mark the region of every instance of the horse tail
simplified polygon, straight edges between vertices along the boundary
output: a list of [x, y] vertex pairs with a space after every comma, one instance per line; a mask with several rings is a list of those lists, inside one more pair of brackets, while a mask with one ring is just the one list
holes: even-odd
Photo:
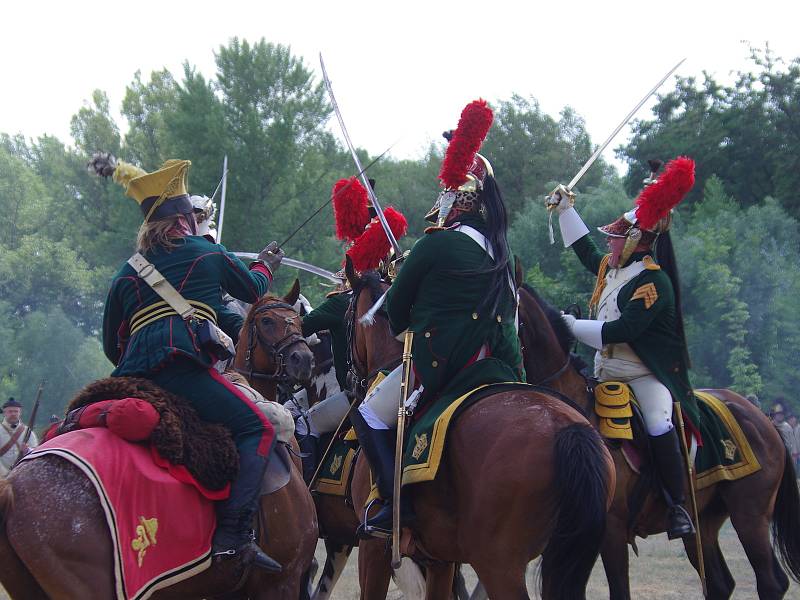
[[784, 566], [795, 580], [800, 582], [800, 494], [797, 483], [796, 474], [791, 455], [788, 449], [785, 453], [785, 463], [783, 475], [778, 490], [772, 520], [772, 531], [773, 543], [777, 548], [782, 562]]
[[605, 531], [608, 493], [608, 466], [603, 442], [596, 430], [586, 423], [574, 423], [556, 433], [555, 451], [556, 504], [559, 508], [556, 525], [543, 554], [541, 565], [542, 597], [563, 600], [584, 599], [586, 586], [593, 567], [597, 559]]

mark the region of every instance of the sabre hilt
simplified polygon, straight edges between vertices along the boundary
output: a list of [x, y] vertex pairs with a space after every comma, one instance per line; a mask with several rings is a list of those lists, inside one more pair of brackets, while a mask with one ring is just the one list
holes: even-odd
[[574, 205], [575, 197], [575, 193], [561, 183], [545, 198], [545, 205], [548, 210], [551, 210], [560, 205], [563, 199], [567, 199], [570, 207]]

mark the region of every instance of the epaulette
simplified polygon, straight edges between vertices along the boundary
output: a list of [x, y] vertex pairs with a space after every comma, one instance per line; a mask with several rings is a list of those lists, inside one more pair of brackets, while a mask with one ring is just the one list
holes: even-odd
[[648, 255], [643, 258], [643, 262], [646, 270], [656, 271], [661, 269], [660, 265], [655, 262], [652, 257]]

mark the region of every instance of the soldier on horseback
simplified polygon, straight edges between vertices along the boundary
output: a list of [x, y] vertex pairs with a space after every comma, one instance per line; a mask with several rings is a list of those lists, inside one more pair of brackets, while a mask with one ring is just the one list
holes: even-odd
[[[413, 368], [421, 393], [421, 402], [427, 402], [444, 391], [452, 391], [451, 381], [468, 367], [480, 369], [480, 383], [522, 380], [521, 354], [515, 328], [516, 299], [511, 266], [511, 255], [506, 238], [507, 226], [506, 209], [489, 161], [477, 152], [492, 122], [492, 113], [484, 101], [475, 101], [464, 109], [457, 129], [444, 135], [450, 142], [440, 176], [444, 189], [425, 219], [435, 223], [415, 245], [405, 260], [387, 295], [387, 311], [392, 332], [398, 334], [408, 329], [415, 333], [413, 348]], [[385, 535], [391, 531], [395, 449], [401, 366], [397, 368], [371, 391], [352, 419], [360, 443], [370, 463], [383, 504], [378, 513], [364, 523], [363, 532]]]
[[[105, 354], [116, 367], [111, 376], [146, 377], [170, 392], [186, 397], [202, 419], [223, 425], [229, 429], [239, 452], [239, 472], [230, 489], [230, 496], [218, 505], [217, 525], [211, 551], [218, 560], [232, 558], [274, 573], [281, 571], [281, 565], [262, 552], [252, 540], [251, 530], [260, 494], [261, 483], [275, 438], [272, 425], [250, 399], [211, 368], [230, 348], [230, 341], [219, 329], [223, 291], [251, 304], [266, 293], [284, 254], [274, 242], [265, 248], [249, 268], [222, 246], [199, 234], [193, 205], [187, 192], [187, 175], [191, 162], [183, 160], [167, 160], [159, 170], [149, 173], [107, 154], [96, 154], [89, 164], [90, 173], [114, 178], [139, 205], [144, 217], [137, 240], [137, 254], [114, 276], [105, 306], [103, 337]], [[173, 305], [188, 304], [187, 314], [178, 314]]]
[[678, 275], [670, 235], [671, 209], [679, 203], [694, 182], [694, 162], [682, 156], [668, 164], [660, 179], [655, 179], [661, 161], [651, 161], [652, 174], [636, 201], [636, 207], [610, 224], [597, 228], [607, 237], [610, 254], [601, 253], [589, 235], [589, 231], [573, 206], [574, 195], [555, 192], [560, 227], [565, 247], [571, 246], [585, 267], [597, 276], [597, 283], [589, 306], [596, 319], [577, 319], [571, 315], [563, 315], [576, 339], [596, 349], [595, 375], [599, 381], [619, 381], [628, 383], [641, 407], [664, 497], [668, 507], [668, 535], [670, 540], [694, 534], [692, 522], [684, 507], [686, 470], [677, 431], [672, 421], [673, 401], [678, 402], [693, 416], [698, 410], [688, 375], [689, 361], [683, 325]]
[[[303, 317], [302, 332], [305, 337], [324, 330], [330, 331], [335, 374], [341, 391], [316, 404], [306, 414], [306, 419], [300, 419], [297, 424], [298, 440], [302, 451], [309, 456], [303, 462], [304, 478], [309, 483], [319, 460], [319, 439], [322, 434], [334, 431], [348, 412], [350, 405], [348, 394], [353, 391], [348, 384], [348, 343], [346, 327], [346, 314], [353, 297], [345, 272], [342, 268], [336, 275], [342, 282], [331, 292], [323, 303]], [[332, 190], [332, 196], [337, 238], [349, 244], [347, 254], [358, 266], [359, 270], [365, 271], [379, 268], [380, 263], [388, 263], [389, 244], [382, 232], [366, 190], [356, 177], [337, 181]], [[402, 237], [407, 230], [407, 223], [403, 214], [388, 206], [385, 213], [397, 238]], [[369, 178], [369, 183], [374, 191], [376, 181]]]

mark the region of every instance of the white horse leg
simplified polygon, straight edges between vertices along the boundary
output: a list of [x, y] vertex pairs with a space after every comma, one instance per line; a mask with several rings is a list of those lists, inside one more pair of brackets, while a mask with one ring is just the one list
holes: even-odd
[[393, 579], [398, 588], [402, 591], [404, 599], [411, 600], [424, 600], [426, 591], [425, 578], [419, 567], [410, 558], [404, 558], [399, 568], [393, 571]]
[[325, 565], [312, 597], [311, 595], [312, 600], [328, 600], [331, 596], [334, 587], [345, 567], [353, 548], [352, 546], [342, 546], [330, 544], [326, 539], [325, 543], [327, 553]]

